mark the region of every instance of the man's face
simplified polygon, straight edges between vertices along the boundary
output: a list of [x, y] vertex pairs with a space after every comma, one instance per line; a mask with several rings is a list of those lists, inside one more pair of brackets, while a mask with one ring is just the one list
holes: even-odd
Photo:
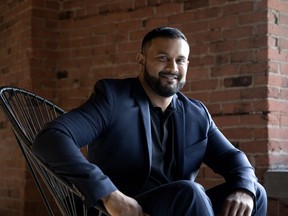
[[150, 46], [145, 49], [143, 55], [143, 73], [144, 79], [148, 86], [157, 94], [163, 97], [170, 97], [176, 93], [184, 86], [186, 79], [187, 70], [189, 62], [188, 60], [189, 52], [189, 46], [186, 41], [182, 39], [160, 38], [156, 38], [151, 41]]

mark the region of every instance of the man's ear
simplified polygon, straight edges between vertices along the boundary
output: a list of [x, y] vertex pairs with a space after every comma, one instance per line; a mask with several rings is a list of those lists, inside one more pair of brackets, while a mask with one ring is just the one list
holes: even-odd
[[136, 58], [137, 63], [138, 63], [143, 66], [144, 64], [144, 60], [145, 58], [143, 54], [141, 53], [137, 53]]

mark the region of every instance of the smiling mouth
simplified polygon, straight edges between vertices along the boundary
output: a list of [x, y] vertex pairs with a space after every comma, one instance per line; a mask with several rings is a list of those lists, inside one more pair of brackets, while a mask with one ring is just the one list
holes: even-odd
[[178, 74], [172, 73], [165, 73], [163, 72], [158, 75], [162, 78], [164, 78], [168, 80], [178, 80], [179, 78]]

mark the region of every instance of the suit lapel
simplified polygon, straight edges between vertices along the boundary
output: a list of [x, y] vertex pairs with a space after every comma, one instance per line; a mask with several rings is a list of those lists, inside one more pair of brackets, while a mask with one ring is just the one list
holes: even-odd
[[146, 139], [147, 141], [147, 145], [149, 157], [149, 169], [151, 168], [152, 162], [152, 146], [151, 127], [150, 113], [149, 104], [146, 94], [145, 94], [144, 90], [141, 85], [139, 80], [137, 78], [137, 80], [134, 84], [132, 92], [134, 93], [134, 96], [139, 106], [142, 117], [143, 122], [144, 126]]
[[177, 169], [177, 177], [180, 178], [183, 176], [184, 172], [184, 153], [185, 133], [185, 126], [184, 111], [182, 103], [178, 102], [180, 101], [175, 99], [178, 97], [176, 95], [173, 99], [174, 106], [176, 107], [176, 111], [174, 117], [174, 135], [175, 135], [174, 139], [175, 157]]

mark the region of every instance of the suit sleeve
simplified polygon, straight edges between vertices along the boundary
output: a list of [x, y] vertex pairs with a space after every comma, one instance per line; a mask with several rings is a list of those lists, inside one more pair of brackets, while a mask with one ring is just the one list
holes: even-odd
[[88, 162], [81, 152], [80, 148], [89, 144], [97, 140], [105, 130], [109, 123], [109, 119], [113, 108], [111, 97], [108, 89], [104, 89], [104, 86], [99, 83], [95, 85], [95, 90], [89, 100], [79, 107], [63, 115], [51, 122], [40, 132], [35, 141], [32, 148], [35, 154], [46, 163], [57, 173], [77, 186], [80, 191], [84, 194], [86, 207], [90, 207], [102, 197], [107, 195], [116, 190], [115, 186], [109, 178], [94, 164]]
[[239, 189], [243, 189], [247, 190], [255, 195], [255, 189], [257, 180], [254, 169], [245, 154], [241, 151], [233, 146], [227, 139], [219, 130], [211, 118], [207, 110], [206, 110], [210, 120], [210, 126], [208, 132], [208, 141], [207, 148], [205, 156], [204, 161], [213, 171], [223, 176], [225, 180], [230, 186], [236, 190]]

